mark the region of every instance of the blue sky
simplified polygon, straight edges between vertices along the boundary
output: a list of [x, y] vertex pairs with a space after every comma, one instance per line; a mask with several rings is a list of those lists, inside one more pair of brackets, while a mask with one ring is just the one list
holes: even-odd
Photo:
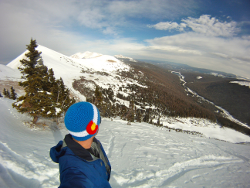
[[250, 0], [244, 0], [132, 0], [134, 1], [126, 0], [53, 0], [34, 1], [32, 0], [0, 0], [0, 22], [1, 26], [0, 35], [0, 64], [6, 64], [25, 51], [26, 46], [29, 42], [31, 37], [37, 40], [37, 43], [69, 56], [79, 52], [91, 51], [109, 55], [116, 55], [120, 54], [137, 59], [145, 59], [167, 61], [186, 64], [197, 67], [227, 72], [250, 78]]

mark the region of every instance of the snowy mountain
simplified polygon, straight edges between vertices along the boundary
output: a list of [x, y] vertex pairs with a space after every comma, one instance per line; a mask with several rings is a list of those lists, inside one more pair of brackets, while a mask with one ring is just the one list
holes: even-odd
[[[116, 76], [117, 76], [116, 72], [123, 71], [129, 71], [130, 67], [126, 65], [122, 62], [112, 56], [104, 55], [95, 55], [98, 53], [89, 53], [79, 54], [78, 58], [74, 57], [74, 58], [66, 56], [43, 46], [39, 45], [37, 48], [37, 50], [42, 52], [41, 56], [42, 56], [44, 64], [49, 68], [53, 69], [55, 76], [58, 80], [61, 76], [66, 86], [70, 89], [74, 96], [79, 98], [79, 100], [86, 100], [85, 96], [80, 95], [79, 92], [72, 87], [72, 83], [76, 80], [80, 78], [85, 78], [93, 80], [99, 79], [98, 84], [104, 87], [108, 87], [107, 84], [111, 82], [117, 85]], [[27, 51], [25, 52], [9, 63], [7, 66], [15, 70], [21, 65], [20, 60], [24, 58]], [[110, 75], [108, 78], [100, 75], [92, 75], [96, 72], [105, 72]], [[20, 78], [20, 73], [15, 76]], [[83, 57], [88, 59], [82, 59]]]

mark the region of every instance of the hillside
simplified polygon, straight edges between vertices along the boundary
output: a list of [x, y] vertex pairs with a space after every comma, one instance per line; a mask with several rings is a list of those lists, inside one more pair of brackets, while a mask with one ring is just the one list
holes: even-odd
[[[43, 61], [46, 66], [53, 69], [57, 79], [62, 77], [66, 86], [70, 89], [72, 98], [73, 96], [79, 101], [88, 101], [96, 104], [100, 110], [103, 117], [118, 117], [129, 122], [146, 122], [160, 126], [167, 126], [169, 117], [181, 117], [204, 118], [216, 124], [221, 127], [225, 126], [250, 135], [250, 129], [246, 126], [240, 124], [223, 115], [213, 104], [206, 102], [202, 102], [197, 98], [192, 96], [183, 85], [178, 76], [169, 70], [150, 64], [143, 62], [135, 61], [123, 56], [115, 56], [120, 58], [120, 60], [112, 56], [89, 52], [82, 53], [78, 53], [70, 57], [64, 55], [47, 48], [43, 46], [39, 45], [37, 49], [42, 52]], [[23, 92], [16, 82], [20, 77], [20, 73], [17, 72], [17, 68], [21, 65], [19, 61], [25, 57], [25, 52], [7, 65], [8, 71], [13, 70], [11, 79], [4, 73], [1, 80], [2, 87], [12, 84], [17, 87], [17, 91], [19, 95]]]
[[[238, 84], [231, 83], [237, 79], [220, 77], [207, 74], [196, 73], [186, 72], [182, 72], [185, 77], [185, 81], [188, 83], [185, 85], [200, 95], [229, 111], [231, 115], [243, 122], [250, 125], [250, 102], [249, 98], [250, 94], [250, 90], [249, 87], [242, 86]], [[245, 81], [243, 82], [250, 83]], [[239, 81], [241, 80], [236, 80]]]
[[[167, 107], [172, 106], [175, 108], [170, 109], [176, 113], [170, 116], [191, 117], [200, 117], [208, 119], [212, 121], [216, 121], [219, 125], [231, 128], [244, 133], [250, 135], [248, 119], [249, 119], [249, 108], [248, 101], [244, 103], [248, 98], [250, 90], [246, 87], [242, 87], [236, 84], [229, 83], [229, 81], [236, 80], [240, 81], [235, 78], [233, 79], [231, 74], [224, 74], [229, 79], [219, 77], [217, 75], [210, 75], [208, 69], [206, 74], [184, 69], [181, 70], [174, 68], [175, 71], [171, 71], [160, 66], [138, 61], [136, 63], [132, 61], [121, 59], [126, 63], [138, 70], [143, 70], [145, 74], [150, 78], [153, 90], [158, 94], [163, 92], [167, 97], [162, 100], [161, 104], [168, 102]], [[217, 82], [219, 79], [227, 82], [230, 86], [227, 91], [222, 88], [213, 90], [213, 92], [217, 93], [217, 101], [210, 97], [206, 97], [211, 94], [203, 90], [203, 93], [197, 92], [203, 89], [205, 86], [198, 83], [211, 82]], [[227, 106], [222, 104], [221, 101], [226, 101]], [[173, 103], [174, 105], [168, 105]], [[198, 96], [195, 92], [199, 94]], [[236, 95], [231, 95], [233, 93]], [[204, 72], [205, 70], [200, 71]]]
[[[128, 112], [132, 110], [135, 115], [139, 113], [141, 114], [141, 120], [147, 116], [147, 122], [152, 121], [150, 122], [156, 121], [160, 118], [159, 115], [164, 116], [181, 116], [186, 117], [190, 116], [197, 117], [204, 117], [214, 120], [211, 114], [188, 99], [183, 89], [178, 82], [178, 78], [166, 70], [162, 70], [155, 67], [154, 68], [136, 67], [129, 66], [113, 57], [89, 52], [68, 57], [40, 45], [39, 45], [37, 49], [42, 52], [42, 57], [45, 65], [49, 68], [53, 68], [56, 78], [62, 77], [66, 85], [71, 89], [73, 96], [79, 96], [78, 92], [82, 93], [81, 101], [85, 98], [91, 102], [97, 85], [103, 94], [103, 103], [98, 106], [104, 116], [114, 116], [118, 115], [125, 119], [128, 118]], [[20, 66], [19, 60], [25, 57], [24, 53], [6, 66], [16, 69]], [[132, 102], [136, 109], [129, 109]], [[112, 107], [116, 111], [115, 114], [111, 111]]]

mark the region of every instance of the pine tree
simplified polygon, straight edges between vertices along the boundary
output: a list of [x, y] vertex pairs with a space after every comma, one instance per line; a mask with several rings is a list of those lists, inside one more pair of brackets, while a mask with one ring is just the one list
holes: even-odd
[[93, 102], [97, 107], [100, 111], [101, 115], [104, 115], [105, 108], [103, 104], [103, 96], [100, 88], [98, 87], [100, 86], [96, 86], [95, 92], [93, 98]]
[[48, 117], [53, 117], [51, 118], [60, 117], [62, 113], [62, 110], [60, 108], [60, 104], [58, 102], [59, 95], [58, 80], [55, 79], [53, 69], [49, 69], [48, 71], [47, 82], [47, 87], [50, 92], [51, 96], [50, 101], [50, 114], [49, 112]]
[[157, 125], [160, 125], [160, 116], [159, 116], [157, 121]]
[[5, 87], [3, 90], [3, 94], [6, 98], [7, 94], [7, 91]]
[[130, 101], [128, 114], [127, 115], [127, 120], [130, 122], [134, 122], [134, 113], [135, 115], [134, 111], [135, 113], [134, 104], [134, 100], [133, 100], [131, 101]]
[[17, 94], [15, 92], [15, 88], [14, 90], [13, 85], [11, 88], [10, 99], [16, 100], [17, 98]]
[[10, 99], [10, 93], [8, 89], [6, 92], [6, 97]]
[[62, 113], [67, 111], [67, 110], [70, 106], [76, 102], [74, 98], [71, 99], [70, 96], [70, 90], [65, 86], [62, 78], [59, 78], [61, 79], [57, 81], [57, 85], [58, 89], [57, 94], [57, 107], [60, 108]]
[[136, 111], [136, 121], [141, 123], [142, 116], [141, 111], [140, 109]]
[[13, 103], [13, 107], [15, 107], [19, 112], [23, 113], [27, 113], [33, 117], [33, 123], [35, 124], [40, 116], [47, 117], [51, 112], [51, 94], [48, 88], [47, 84], [48, 74], [47, 72], [48, 70], [46, 66], [44, 66], [41, 56], [41, 52], [35, 49], [37, 48], [36, 40], [31, 39], [30, 43], [27, 47], [28, 52], [24, 55], [27, 57], [21, 60], [20, 61], [22, 65], [19, 69], [23, 75], [22, 78], [26, 80], [18, 83], [20, 86], [24, 87], [25, 95], [18, 98], [17, 102]]
[[127, 107], [125, 105], [121, 105], [120, 110], [121, 108], [120, 113], [120, 117], [125, 120], [126, 120], [127, 114]]
[[150, 114], [150, 110], [148, 109], [146, 109], [146, 113], [143, 119], [144, 122], [149, 122]]
[[41, 56], [41, 52], [37, 51], [36, 48], [37, 47], [36, 40], [31, 39], [30, 43], [27, 47], [28, 52], [24, 55], [27, 57], [21, 60], [20, 61], [22, 65], [19, 69], [23, 75], [22, 78], [25, 80], [19, 83], [20, 86], [24, 87], [25, 95], [18, 98], [17, 102], [13, 103], [13, 107], [17, 109], [20, 113], [27, 113], [33, 117], [33, 123], [35, 124], [39, 117], [51, 118], [60, 117], [62, 113], [66, 111], [71, 104], [75, 103], [75, 99], [70, 99], [69, 94], [69, 90], [65, 86], [62, 79], [58, 80], [55, 79], [53, 70], [47, 68], [44, 64]]
[[102, 92], [100, 90], [99, 86], [96, 86], [95, 93], [95, 99], [94, 104], [98, 106], [102, 103], [103, 99]]
[[50, 90], [55, 98], [53, 99], [57, 99], [58, 95], [58, 82], [55, 78], [54, 76], [54, 72], [52, 68], [48, 70], [48, 82], [47, 87], [51, 89]]

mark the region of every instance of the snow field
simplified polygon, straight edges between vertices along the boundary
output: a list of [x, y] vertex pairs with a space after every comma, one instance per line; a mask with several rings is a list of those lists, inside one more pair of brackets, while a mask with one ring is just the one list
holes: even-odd
[[42, 187], [56, 187], [59, 183], [58, 178], [53, 178], [58, 175], [58, 170], [55, 168], [50, 168], [53, 166], [57, 167], [57, 165], [52, 163], [50, 158], [48, 154], [51, 143], [55, 143], [58, 139], [54, 140], [53, 133], [44, 131], [36, 130], [32, 130], [28, 127], [24, 126], [23, 122], [32, 120], [30, 118], [24, 115], [20, 114], [15, 110], [11, 106], [12, 100], [4, 99], [1, 98], [1, 117], [1, 121], [0, 128], [1, 126], [0, 143], [0, 156], [1, 172], [0, 187]]
[[[197, 136], [174, 132], [174, 131], [169, 132], [166, 128], [155, 127], [151, 125], [143, 123], [132, 123], [132, 125], [126, 125], [126, 122], [119, 120], [115, 120], [109, 123], [105, 118], [98, 137], [102, 141], [112, 165], [112, 173], [111, 184], [114, 187], [166, 187], [170, 186], [177, 187], [198, 187], [202, 185], [207, 185], [218, 186], [218, 181], [223, 180], [222, 188], [235, 182], [235, 186], [238, 183], [244, 187], [245, 183], [249, 184], [250, 182], [247, 177], [249, 164], [249, 152], [244, 152], [245, 156], [241, 157], [233, 152], [228, 152], [227, 150], [231, 151], [231, 148], [235, 149], [239, 147], [248, 148], [250, 145], [237, 145]], [[237, 169], [232, 173], [228, 178], [228, 169]], [[233, 180], [230, 178], [241, 178], [238, 180]], [[108, 139], [106, 135], [112, 135]], [[226, 146], [220, 147], [221, 143]], [[215, 180], [211, 181], [212, 176]], [[217, 173], [217, 177], [213, 175]]]
[[[117, 119], [111, 120], [103, 118], [97, 138], [101, 141], [112, 165], [112, 170], [110, 183], [113, 188], [128, 187], [237, 187], [250, 187], [250, 182], [249, 178], [250, 172], [250, 152], [248, 144], [235, 144], [207, 138], [199, 136], [175, 132], [162, 127], [157, 127], [144, 123], [133, 123], [127, 126], [127, 122]], [[53, 146], [67, 134], [63, 124], [59, 124], [59, 130], [54, 123], [45, 122], [49, 125], [44, 128], [31, 129], [23, 123], [31, 120], [31, 118], [19, 113], [11, 107], [12, 100], [0, 98], [0, 103], [1, 107], [0, 114], [0, 126], [1, 130], [0, 137], [0, 187], [27, 187], [38, 188], [58, 187], [59, 183], [59, 173], [58, 165], [52, 162], [49, 156], [49, 150]]]
[[212, 122], [206, 119], [194, 118], [185, 118], [165, 117], [161, 119], [161, 121], [164, 126], [175, 129], [180, 129], [184, 131], [188, 131], [201, 133], [204, 136], [208, 138], [213, 138], [233, 143], [250, 142], [250, 137], [246, 135], [229, 128], [225, 127], [221, 128], [218, 124]]

